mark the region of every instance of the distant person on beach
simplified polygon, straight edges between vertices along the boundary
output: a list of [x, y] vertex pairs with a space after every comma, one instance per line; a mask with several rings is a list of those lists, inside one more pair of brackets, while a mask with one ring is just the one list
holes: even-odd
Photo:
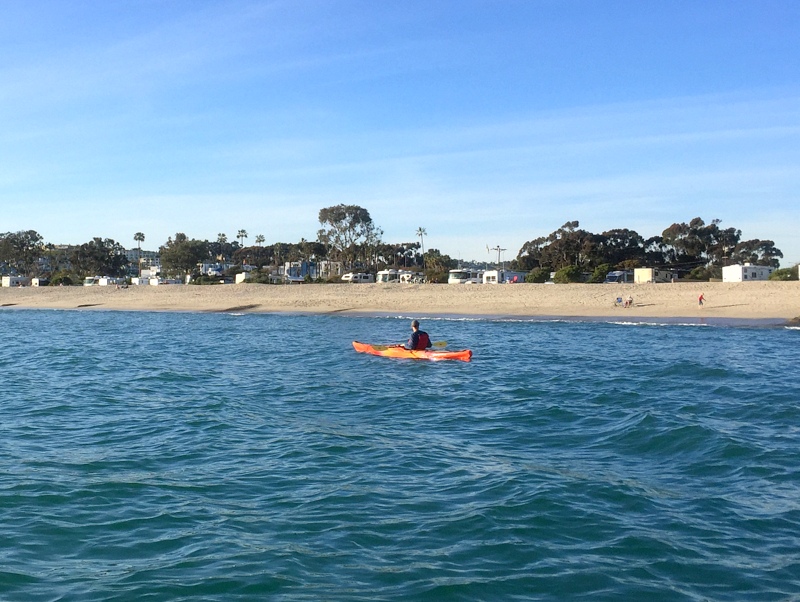
[[705, 299], [703, 293], [700, 293], [698, 300], [699, 306], [703, 306], [704, 304]]
[[624, 307], [627, 308], [632, 307], [633, 303], [633, 299], [631, 295], [629, 295], [624, 304]]
[[412, 335], [411, 337], [407, 342], [406, 348], [414, 350], [424, 350], [432, 346], [432, 343], [429, 336], [426, 332], [419, 330], [419, 323], [416, 319], [411, 321]]

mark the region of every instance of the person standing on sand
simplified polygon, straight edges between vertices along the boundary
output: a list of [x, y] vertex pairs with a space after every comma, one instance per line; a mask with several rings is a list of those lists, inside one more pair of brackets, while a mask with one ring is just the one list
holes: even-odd
[[416, 319], [411, 321], [412, 335], [406, 344], [406, 348], [414, 350], [424, 350], [432, 346], [432, 343], [429, 336], [426, 332], [419, 330], [419, 323]]
[[698, 300], [699, 306], [703, 306], [705, 301], [704, 294], [701, 292], [698, 298]]

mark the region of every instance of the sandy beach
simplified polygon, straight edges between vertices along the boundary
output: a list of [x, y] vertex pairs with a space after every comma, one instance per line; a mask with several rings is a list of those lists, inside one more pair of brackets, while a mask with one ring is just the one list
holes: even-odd
[[[648, 318], [722, 318], [752, 320], [797, 320], [800, 316], [800, 282], [768, 282], [738, 283], [687, 283], [620, 285], [552, 285], [538, 284], [492, 285], [400, 284], [341, 284], [265, 285], [249, 284], [206, 286], [163, 285], [159, 286], [133, 286], [123, 289], [112, 287], [48, 287], [0, 288], [0, 308], [46, 308], [63, 309], [224, 312], [363, 313], [414, 315], [456, 315], [525, 317]], [[633, 296], [633, 307], [625, 308], [614, 305], [615, 298]], [[699, 307], [698, 296], [702, 292], [705, 297], [704, 305]]]

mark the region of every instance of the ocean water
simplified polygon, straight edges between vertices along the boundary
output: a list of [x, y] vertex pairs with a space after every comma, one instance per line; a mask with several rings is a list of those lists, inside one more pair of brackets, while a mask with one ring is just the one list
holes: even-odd
[[800, 331], [779, 327], [419, 318], [433, 339], [474, 350], [473, 362], [413, 362], [355, 354], [350, 341], [401, 342], [409, 336], [408, 317], [370, 317], [1, 310], [0, 315], [0, 600], [49, 600], [798, 600], [800, 585]]

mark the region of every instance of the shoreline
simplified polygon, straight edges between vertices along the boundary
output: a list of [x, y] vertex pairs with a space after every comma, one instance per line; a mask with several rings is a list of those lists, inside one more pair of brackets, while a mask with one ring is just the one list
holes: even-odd
[[[747, 321], [800, 324], [800, 282], [759, 281], [742, 283], [679, 283], [614, 285], [596, 284], [547, 285], [543, 284], [483, 285], [411, 284], [321, 284], [275, 285], [243, 284], [197, 286], [191, 285], [132, 286], [121, 290], [111, 287], [48, 287], [0, 288], [0, 309], [48, 309], [316, 314], [381, 315], [474, 317], [498, 319], [590, 319], [643, 321], [663, 319], [689, 321]], [[626, 308], [614, 305], [614, 299], [633, 297], [633, 306]], [[702, 291], [707, 301], [699, 307], [698, 296]]]

